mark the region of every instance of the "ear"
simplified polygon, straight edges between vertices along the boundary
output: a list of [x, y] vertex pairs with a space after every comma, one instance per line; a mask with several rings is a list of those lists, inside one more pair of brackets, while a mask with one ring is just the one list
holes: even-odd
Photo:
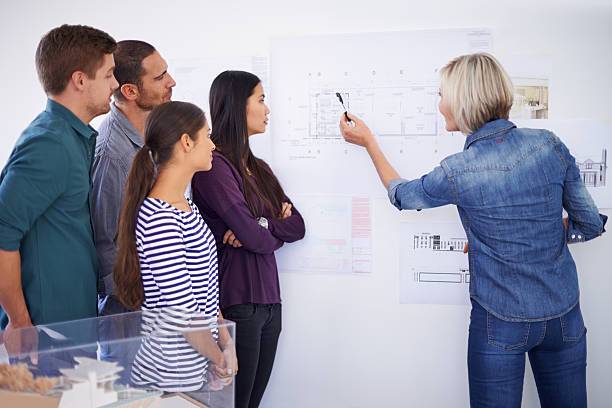
[[188, 153], [192, 150], [194, 146], [194, 142], [191, 138], [187, 133], [183, 133], [180, 138], [179, 142], [183, 148], [184, 152]]
[[134, 84], [125, 84], [121, 86], [121, 92], [124, 97], [128, 100], [134, 100], [139, 96], [139, 92], [138, 87]]
[[84, 72], [80, 71], [74, 71], [72, 74], [70, 82], [78, 91], [83, 91], [85, 88], [85, 83], [88, 78], [88, 77]]

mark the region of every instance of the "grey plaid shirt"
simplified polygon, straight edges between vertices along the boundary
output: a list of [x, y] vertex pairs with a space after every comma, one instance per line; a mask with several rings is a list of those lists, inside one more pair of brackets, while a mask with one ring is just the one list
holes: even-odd
[[121, 208], [123, 204], [125, 184], [130, 170], [133, 158], [137, 151], [144, 145], [144, 138], [121, 111], [113, 103], [109, 114], [104, 120], [100, 126], [92, 169], [92, 196], [93, 206], [92, 210], [95, 228], [95, 244], [100, 266], [99, 275], [98, 292], [100, 296], [114, 295], [114, 284], [112, 276], [113, 263], [117, 249], [116, 244], [117, 229]]

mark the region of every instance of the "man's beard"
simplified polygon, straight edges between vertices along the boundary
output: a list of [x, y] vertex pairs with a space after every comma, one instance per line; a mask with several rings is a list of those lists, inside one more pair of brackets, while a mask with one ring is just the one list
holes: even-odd
[[135, 102], [136, 104], [141, 110], [146, 111], [150, 111], [154, 109], [157, 105], [153, 105], [150, 103], [146, 103], [142, 100], [138, 99]]
[[94, 104], [90, 102], [87, 106], [87, 111], [92, 118], [92, 119], [98, 116], [108, 113], [110, 110], [110, 104], [107, 100], [106, 102], [98, 104]]
[[147, 92], [145, 92], [141, 89], [139, 89], [140, 94], [139, 98], [135, 100], [136, 105], [142, 110], [145, 111], [150, 111], [163, 102], [163, 101], [158, 102], [160, 103], [155, 103], [155, 99], [154, 98], [150, 98]]

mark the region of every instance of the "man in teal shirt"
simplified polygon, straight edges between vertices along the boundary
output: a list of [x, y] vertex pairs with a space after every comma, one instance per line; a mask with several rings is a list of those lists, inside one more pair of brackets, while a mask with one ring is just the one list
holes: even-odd
[[18, 335], [13, 329], [48, 323], [96, 316], [97, 258], [93, 240], [93, 227], [90, 210], [91, 166], [97, 133], [89, 124], [93, 118], [110, 110], [110, 96], [118, 85], [113, 75], [115, 42], [108, 34], [90, 27], [63, 25], [52, 30], [41, 39], [36, 52], [36, 65], [40, 81], [48, 97], [46, 109], [26, 128], [18, 140], [0, 177], [0, 327], [5, 328], [2, 338], [10, 354], [24, 351]]

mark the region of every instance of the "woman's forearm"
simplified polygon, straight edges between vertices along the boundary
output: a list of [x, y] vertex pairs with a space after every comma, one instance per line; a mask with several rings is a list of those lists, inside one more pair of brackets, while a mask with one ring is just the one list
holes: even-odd
[[383, 153], [374, 136], [366, 124], [354, 114], [350, 114], [350, 119], [353, 124], [349, 123], [347, 115], [342, 115], [340, 122], [340, 130], [345, 140], [350, 143], [365, 147], [374, 165], [383, 185], [387, 188], [391, 180], [400, 177], [395, 170], [389, 163]]
[[222, 352], [216, 341], [212, 335], [210, 328], [203, 329], [184, 332], [184, 336], [191, 346], [197, 351], [214, 364], [218, 366], [224, 366], [224, 357]]
[[390, 164], [383, 153], [375, 139], [372, 138], [370, 142], [366, 147], [368, 153], [375, 167], [380, 179], [383, 184], [385, 188], [387, 188], [391, 180], [401, 177]]

